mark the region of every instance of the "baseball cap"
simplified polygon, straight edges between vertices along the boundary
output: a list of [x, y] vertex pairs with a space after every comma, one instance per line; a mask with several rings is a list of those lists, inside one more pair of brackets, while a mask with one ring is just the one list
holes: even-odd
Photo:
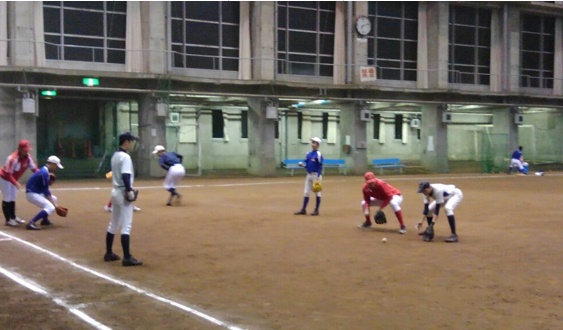
[[155, 154], [159, 152], [160, 151], [165, 151], [165, 147], [161, 145], [157, 145], [157, 147], [156, 145], [152, 153]]
[[321, 139], [317, 137], [313, 137], [312, 139], [311, 137], [311, 141], [312, 141], [316, 142], [320, 145], [322, 141]]
[[29, 152], [32, 149], [31, 146], [30, 142], [27, 140], [23, 139], [19, 141], [18, 148], [23, 151], [25, 152]]
[[139, 140], [139, 138], [131, 133], [132, 132], [125, 132], [119, 135], [119, 144], [121, 145], [124, 141], [128, 141]]
[[370, 180], [375, 178], [375, 174], [372, 172], [366, 172], [364, 176], [366, 182]]
[[421, 181], [418, 188], [417, 193], [420, 193], [425, 189], [430, 187], [430, 183], [427, 181]]
[[56, 156], [53, 155], [48, 157], [47, 162], [50, 163], [56, 164], [58, 168], [62, 169], [64, 168], [61, 164], [61, 163], [60, 159]]

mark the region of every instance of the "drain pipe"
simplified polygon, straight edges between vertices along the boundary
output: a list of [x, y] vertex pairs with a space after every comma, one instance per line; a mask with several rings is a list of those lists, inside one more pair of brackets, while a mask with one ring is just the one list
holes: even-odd
[[347, 17], [346, 28], [347, 32], [346, 37], [346, 84], [352, 84], [352, 70], [353, 72], [352, 63], [352, 54], [353, 54], [352, 50], [353, 30], [352, 19], [353, 1], [347, 1]]

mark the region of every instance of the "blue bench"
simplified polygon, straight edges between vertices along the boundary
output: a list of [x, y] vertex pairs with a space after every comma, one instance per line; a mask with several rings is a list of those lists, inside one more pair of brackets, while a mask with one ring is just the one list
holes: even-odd
[[388, 168], [398, 168], [401, 174], [404, 166], [405, 168], [405, 164], [401, 163], [400, 159], [398, 158], [387, 158], [385, 159], [373, 159], [372, 161], [372, 165], [375, 169], [379, 169], [380, 173], [380, 175], [383, 174], [383, 169]]
[[288, 170], [291, 176], [293, 176], [294, 172], [295, 169], [299, 169], [303, 168], [298, 165], [299, 162], [303, 162], [303, 159], [284, 159], [282, 163], [283, 168], [289, 169]]
[[[346, 165], [345, 160], [341, 159], [323, 159], [323, 171], [328, 168], [337, 168], [339, 173], [342, 174], [347, 175], [347, 169]], [[302, 159], [285, 159], [282, 163], [283, 168], [287, 168], [292, 177], [295, 169], [302, 169], [297, 163], [305, 161]]]

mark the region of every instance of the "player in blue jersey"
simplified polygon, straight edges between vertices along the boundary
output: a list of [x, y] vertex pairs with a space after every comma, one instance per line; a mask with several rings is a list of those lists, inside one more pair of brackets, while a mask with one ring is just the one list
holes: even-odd
[[512, 170], [513, 166], [518, 168], [518, 172], [524, 174], [528, 174], [528, 163], [524, 161], [522, 152], [523, 148], [524, 147], [520, 146], [512, 153], [510, 165], [508, 170], [508, 174], [510, 174]]
[[51, 223], [47, 217], [55, 210], [57, 201], [56, 196], [52, 195], [49, 189], [50, 181], [50, 173], [54, 173], [57, 168], [63, 169], [60, 159], [56, 156], [50, 156], [47, 160], [46, 165], [32, 175], [26, 185], [26, 199], [31, 203], [39, 207], [41, 210], [35, 217], [30, 220], [26, 227], [29, 230], [40, 230], [41, 228], [36, 225], [36, 222], [41, 219], [41, 225], [50, 225]]
[[[305, 183], [304, 196], [302, 208], [293, 214], [298, 215], [305, 215], [308, 202], [309, 202], [309, 195], [312, 189], [313, 182], [317, 180], [322, 180], [323, 162], [323, 158], [321, 152], [318, 150], [322, 141], [319, 137], [313, 137], [311, 140], [312, 151], [307, 154], [304, 162], [299, 162], [299, 166], [304, 167], [307, 172]], [[321, 193], [320, 191], [316, 193], [316, 205], [314, 211], [310, 214], [313, 216], [319, 216], [319, 208], [321, 201]]]
[[177, 186], [186, 173], [184, 166], [182, 164], [183, 156], [174, 152], [166, 152], [165, 147], [161, 145], [157, 145], [154, 149], [153, 154], [155, 154], [159, 157], [158, 160], [160, 167], [167, 171], [163, 186], [166, 190], [170, 192], [170, 196], [166, 205], [171, 206], [173, 198], [176, 198], [176, 202], [180, 202], [182, 195], [177, 192], [176, 189]]

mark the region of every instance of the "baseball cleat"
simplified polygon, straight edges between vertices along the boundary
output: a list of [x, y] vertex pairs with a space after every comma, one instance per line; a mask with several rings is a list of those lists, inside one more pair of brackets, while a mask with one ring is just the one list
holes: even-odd
[[141, 261], [136, 259], [131, 256], [131, 257], [127, 259], [123, 259], [122, 261], [122, 265], [125, 267], [134, 266], [140, 266], [144, 263]]
[[40, 224], [42, 226], [48, 226], [52, 225], [52, 222], [48, 219], [43, 219]]
[[306, 215], [306, 211], [302, 209], [303, 210], [300, 210], [294, 213], [294, 215]]
[[22, 219], [20, 219], [20, 218], [16, 216], [13, 220], [15, 220], [18, 224], [22, 224], [26, 223], [26, 221]]
[[406, 226], [403, 225], [403, 227], [402, 225], [399, 231], [400, 234], [406, 234], [407, 232]]
[[318, 216], [320, 214], [318, 210], [315, 210], [309, 215], [314, 216]]
[[106, 205], [104, 207], [105, 212], [111, 213], [112, 211], [112, 207], [110, 207]]
[[18, 223], [13, 219], [8, 219], [10, 220], [6, 221], [5, 225], [7, 226], [14, 227], [18, 226]]
[[459, 240], [458, 241], [458, 236], [456, 234], [452, 234], [451, 236], [446, 239], [445, 238], [445, 242], [450, 243], [458, 242]]
[[133, 211], [137, 212], [141, 211], [141, 208], [134, 206], [133, 207]]
[[36, 223], [30, 222], [29, 222], [26, 227], [26, 229], [31, 230], [40, 230], [42, 229], [35, 224]]
[[369, 228], [373, 225], [371, 224], [373, 223], [366, 221], [360, 225], [358, 225], [358, 228]]
[[427, 242], [431, 242], [433, 240], [431, 238], [425, 235], [424, 234], [423, 241]]
[[107, 262], [116, 261], [121, 259], [117, 254], [113, 253], [106, 253], [104, 256], [104, 261]]

